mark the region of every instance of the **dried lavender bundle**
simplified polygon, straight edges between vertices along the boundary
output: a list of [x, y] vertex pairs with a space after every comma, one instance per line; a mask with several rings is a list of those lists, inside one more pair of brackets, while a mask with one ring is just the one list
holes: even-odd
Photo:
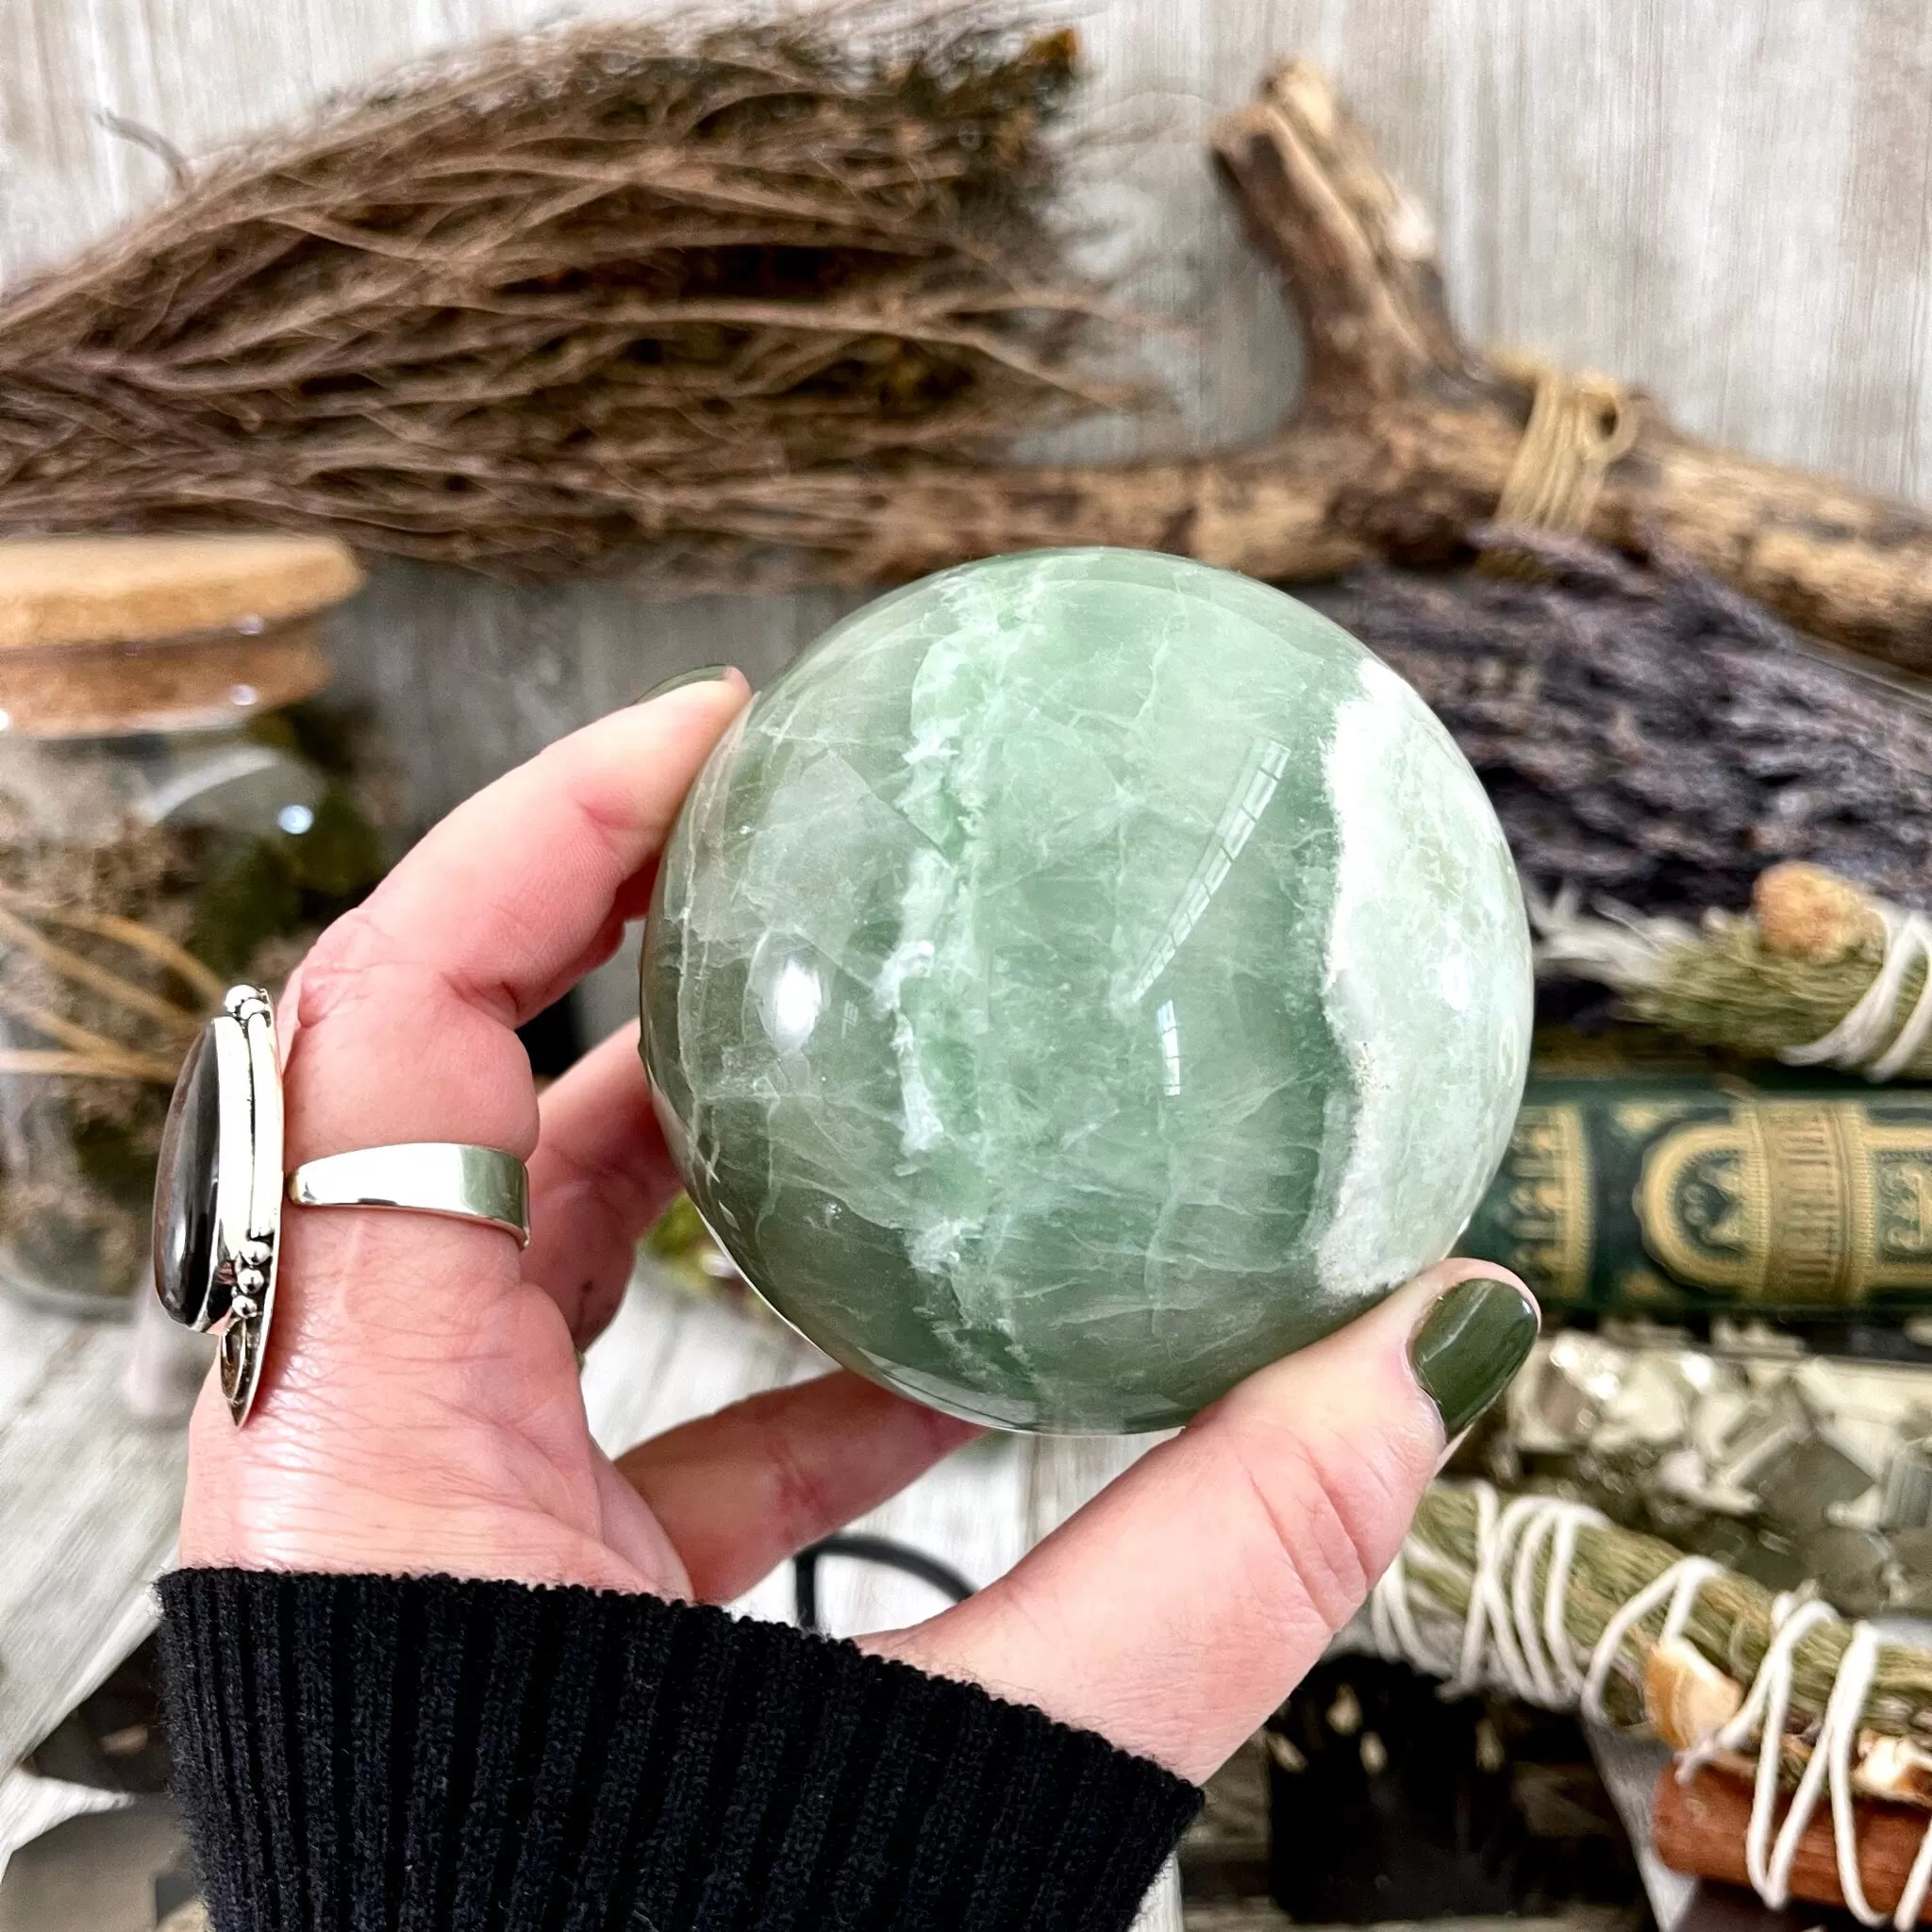
[[1674, 911], [1742, 903], [1758, 873], [1777, 859], [1808, 859], [1909, 906], [1932, 901], [1932, 704], [1920, 689], [1829, 655], [1704, 572], [1667, 555], [1639, 565], [1581, 541], [1485, 531], [1482, 541], [1538, 558], [1544, 573], [1535, 579], [1366, 567], [1309, 595], [1407, 678], [1443, 719], [1485, 781], [1524, 874], [1547, 892], [1570, 883], [1640, 911]]

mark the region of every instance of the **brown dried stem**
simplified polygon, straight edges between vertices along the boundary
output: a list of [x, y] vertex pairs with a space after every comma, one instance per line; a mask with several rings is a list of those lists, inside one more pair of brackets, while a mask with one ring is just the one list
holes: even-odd
[[[1660, 1774], [1653, 1799], [1653, 1851], [1672, 1870], [1743, 1887], [1751, 1882], [1744, 1846], [1754, 1806], [1751, 1786], [1739, 1777], [1707, 1768], [1681, 1785], [1674, 1767]], [[1858, 1873], [1868, 1904], [1876, 1911], [1892, 1915], [1900, 1902], [1925, 1828], [1923, 1813], [1860, 1799], [1854, 1807]], [[1841, 1907], [1845, 1902], [1829, 1809], [1821, 1805], [1802, 1835], [1789, 1878], [1791, 1898]], [[1932, 1910], [1928, 1906], [1916, 1916], [1922, 1924]]]
[[151, 926], [121, 916], [66, 905], [0, 886], [0, 906], [120, 942], [144, 952], [188, 985], [213, 1009], [221, 1005], [226, 991], [225, 981], [181, 945]]
[[50, 940], [24, 919], [0, 907], [0, 940], [33, 957], [60, 974], [123, 1005], [178, 1034], [192, 1035], [202, 1022], [199, 1015], [121, 977], [110, 970]]
[[[37, 895], [0, 886], [0, 940], [35, 959], [58, 978], [106, 998], [111, 1005], [163, 1028], [178, 1041], [200, 1026], [204, 1015], [180, 1006], [48, 938], [32, 921], [64, 925], [141, 952], [182, 981], [212, 1008], [220, 1004], [225, 988], [217, 975], [172, 939], [139, 922], [119, 915], [60, 906]], [[0, 1048], [0, 1073], [140, 1081], [171, 1087], [178, 1071], [179, 1059], [145, 1053], [98, 1032], [25, 994], [0, 987], [0, 1013], [59, 1043], [61, 1049]]]

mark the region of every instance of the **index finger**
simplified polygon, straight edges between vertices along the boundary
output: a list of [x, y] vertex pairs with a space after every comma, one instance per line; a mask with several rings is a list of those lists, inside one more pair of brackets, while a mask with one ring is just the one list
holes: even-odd
[[365, 903], [324, 934], [295, 976], [284, 1004], [289, 1164], [349, 1149], [416, 1140], [470, 1141], [529, 1157], [538, 1126], [527, 1061], [514, 1030], [614, 950], [626, 920], [642, 912], [650, 865], [702, 763], [749, 694], [737, 673], [615, 713], [562, 740], [462, 805], [421, 841]]

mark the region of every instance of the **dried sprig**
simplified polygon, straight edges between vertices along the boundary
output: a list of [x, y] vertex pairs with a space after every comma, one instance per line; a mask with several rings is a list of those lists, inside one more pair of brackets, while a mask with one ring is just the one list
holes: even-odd
[[332, 529], [361, 548], [535, 577], [611, 566], [648, 542], [660, 575], [743, 578], [757, 564], [778, 493], [809, 506], [817, 470], [920, 454], [956, 460], [1030, 430], [1071, 406], [1103, 399], [1073, 372], [1069, 352], [1096, 297], [1064, 271], [1046, 216], [1058, 173], [1052, 131], [1074, 77], [1073, 35], [1007, 32], [973, 7], [892, 24], [876, 7], [689, 34], [627, 23], [512, 38], [328, 112], [312, 129], [235, 154], [96, 251], [0, 304], [0, 531], [243, 524]]

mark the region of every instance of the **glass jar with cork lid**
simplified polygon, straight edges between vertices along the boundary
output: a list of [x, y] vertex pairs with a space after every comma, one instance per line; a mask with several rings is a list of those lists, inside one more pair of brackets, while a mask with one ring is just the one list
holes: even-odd
[[318, 929], [373, 885], [384, 863], [384, 787], [345, 722], [315, 703], [329, 677], [321, 614], [361, 583], [351, 554], [329, 539], [245, 537], [64, 538], [0, 541], [0, 1287], [78, 1313], [127, 1314], [147, 1276], [150, 1201], [161, 1127], [179, 1059], [228, 986], [241, 978], [278, 986]]

